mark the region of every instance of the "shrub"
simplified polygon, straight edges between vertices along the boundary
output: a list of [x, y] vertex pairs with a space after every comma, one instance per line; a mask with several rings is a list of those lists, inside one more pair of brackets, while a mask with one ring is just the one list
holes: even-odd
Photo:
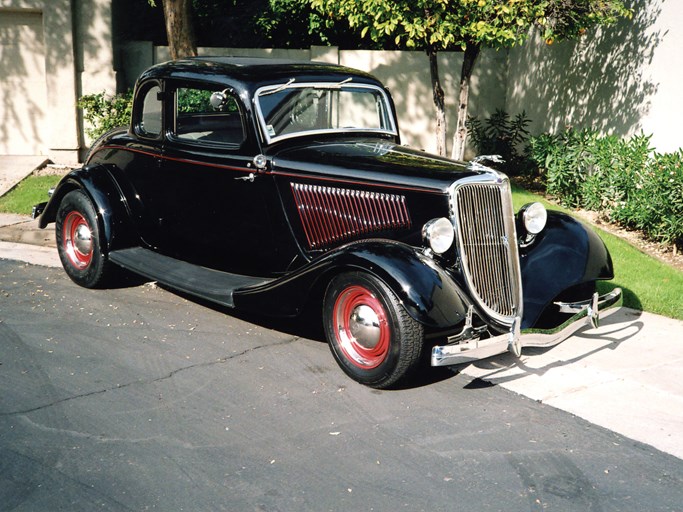
[[477, 116], [469, 116], [466, 124], [471, 141], [480, 155], [500, 155], [505, 162], [504, 169], [510, 175], [515, 176], [525, 172], [528, 166], [528, 160], [523, 152], [529, 137], [528, 126], [530, 121], [525, 112], [518, 114], [512, 120], [509, 114], [498, 108], [490, 117], [482, 122]]
[[627, 202], [635, 189], [635, 184], [639, 175], [646, 166], [652, 150], [650, 143], [651, 136], [638, 135], [629, 139], [620, 139], [614, 136], [601, 137], [596, 134], [594, 140], [594, 146], [590, 148], [592, 163], [582, 184], [581, 191], [583, 197], [582, 206], [588, 209], [605, 212], [608, 217], [612, 217], [613, 212]]
[[643, 231], [652, 239], [679, 246], [683, 246], [683, 149], [677, 152], [666, 154], [654, 154], [649, 160], [634, 182], [630, 197], [612, 212], [612, 217], [621, 223]]
[[[581, 185], [587, 173], [586, 169], [591, 166], [589, 147], [593, 144], [594, 133], [586, 131], [578, 131], [569, 130], [555, 136], [548, 135], [541, 139], [542, 147], [529, 152], [539, 159], [537, 163], [544, 168], [545, 181], [548, 193], [557, 197], [566, 207], [580, 207], [581, 199]], [[534, 140], [529, 144], [533, 148], [538, 145]]]
[[93, 140], [95, 140], [108, 131], [119, 126], [125, 126], [129, 124], [132, 110], [132, 91], [115, 95], [114, 96], [108, 95], [105, 92], [83, 96], [79, 99], [77, 104], [79, 108], [83, 109], [83, 116], [88, 126], [85, 131], [88, 136]]
[[601, 212], [610, 219], [626, 226], [638, 229], [654, 240], [679, 246], [683, 245], [683, 150], [669, 154], [653, 154], [650, 142], [651, 136], [639, 135], [626, 140], [612, 136], [602, 136], [594, 130], [569, 130], [556, 135], [545, 134], [530, 138], [527, 154], [538, 165], [540, 175], [545, 178], [547, 192], [569, 207], [580, 207]]

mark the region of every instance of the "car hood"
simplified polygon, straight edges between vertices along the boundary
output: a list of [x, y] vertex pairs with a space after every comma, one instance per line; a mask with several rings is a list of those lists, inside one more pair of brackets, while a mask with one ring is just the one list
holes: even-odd
[[272, 171], [275, 175], [336, 181], [361, 184], [382, 184], [394, 188], [403, 188], [436, 191], [447, 193], [449, 186], [455, 181], [466, 177], [497, 172], [492, 170], [473, 170], [463, 163], [388, 142], [375, 139], [362, 140], [354, 139], [322, 142], [312, 142], [273, 150], [267, 154], [272, 160]]

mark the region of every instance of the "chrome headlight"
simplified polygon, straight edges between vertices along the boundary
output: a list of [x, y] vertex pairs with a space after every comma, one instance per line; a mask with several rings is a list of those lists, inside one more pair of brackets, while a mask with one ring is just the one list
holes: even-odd
[[429, 246], [434, 253], [441, 254], [445, 252], [452, 246], [455, 236], [454, 228], [450, 221], [446, 218], [434, 218], [426, 223], [422, 229], [422, 235], [423, 239]]
[[545, 227], [547, 220], [547, 210], [541, 203], [536, 202], [534, 203], [530, 203], [522, 207], [521, 212], [523, 223], [526, 230], [530, 235], [535, 235], [541, 232]]

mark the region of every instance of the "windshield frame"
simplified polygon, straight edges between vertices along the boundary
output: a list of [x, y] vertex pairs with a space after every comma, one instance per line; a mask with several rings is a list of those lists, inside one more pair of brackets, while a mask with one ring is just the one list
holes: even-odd
[[[398, 137], [398, 130], [392, 103], [389, 96], [384, 88], [377, 85], [364, 83], [356, 83], [348, 79], [341, 82], [305, 82], [297, 83], [293, 78], [286, 82], [264, 86], [257, 89], [254, 94], [253, 99], [254, 109], [257, 116], [262, 139], [268, 144], [288, 139], [324, 134], [357, 133], [370, 133], [374, 135], [381, 135]], [[307, 89], [331, 90], [358, 89], [368, 89], [378, 94], [382, 99], [385, 116], [389, 124], [388, 129], [363, 127], [359, 128], [354, 127], [332, 128], [300, 131], [278, 135], [270, 135], [265, 117], [261, 108], [260, 97], [290, 89]]]

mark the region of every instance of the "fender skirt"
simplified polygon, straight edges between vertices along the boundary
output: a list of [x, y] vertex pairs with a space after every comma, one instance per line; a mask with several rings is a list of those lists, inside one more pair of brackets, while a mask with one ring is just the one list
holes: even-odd
[[411, 317], [427, 327], [435, 329], [450, 329], [464, 321], [467, 310], [465, 295], [451, 276], [431, 259], [408, 245], [385, 240], [379, 241], [365, 241], [347, 244], [304, 266], [286, 277], [271, 282], [262, 286], [234, 291], [235, 306], [255, 311], [264, 311], [285, 316], [294, 316], [300, 312], [310, 295], [315, 289], [322, 290], [335, 274], [346, 271], [363, 271], [374, 275], [392, 289]]
[[524, 300], [524, 311], [521, 328], [532, 328], [545, 308], [561, 293], [573, 286], [598, 280], [608, 280], [614, 277], [612, 261], [609, 253], [603, 242], [595, 232], [567, 214], [548, 210], [548, 219], [546, 227], [528, 248], [520, 248], [520, 262]]

